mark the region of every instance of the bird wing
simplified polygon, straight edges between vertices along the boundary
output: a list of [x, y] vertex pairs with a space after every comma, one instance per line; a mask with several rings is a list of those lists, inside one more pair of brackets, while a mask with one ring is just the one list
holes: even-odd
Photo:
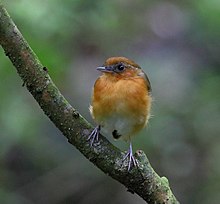
[[149, 92], [151, 93], [152, 92], [152, 88], [148, 77], [146, 73], [144, 71], [144, 79], [145, 77], [147, 87]]
[[152, 91], [151, 85], [148, 77], [146, 73], [142, 70], [141, 71], [138, 75], [142, 77], [142, 79], [143, 77], [146, 83], [147, 89], [149, 93], [149, 95]]

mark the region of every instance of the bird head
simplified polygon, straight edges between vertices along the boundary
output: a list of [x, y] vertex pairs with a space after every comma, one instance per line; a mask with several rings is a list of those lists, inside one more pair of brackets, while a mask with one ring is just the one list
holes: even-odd
[[106, 60], [103, 66], [97, 67], [97, 69], [105, 74], [114, 76], [118, 78], [126, 77], [133, 77], [139, 75], [137, 74], [141, 74], [142, 71], [139, 65], [138, 66], [135, 62], [124, 57], [111, 57]]
[[114, 80], [127, 79], [131, 79], [135, 77], [141, 77], [145, 79], [148, 87], [148, 90], [151, 91], [151, 88], [149, 80], [147, 76], [138, 64], [137, 64], [133, 61], [127, 58], [123, 57], [110, 57], [112, 58], [108, 58], [102, 66], [97, 67], [97, 71], [98, 69], [100, 71], [110, 79]]

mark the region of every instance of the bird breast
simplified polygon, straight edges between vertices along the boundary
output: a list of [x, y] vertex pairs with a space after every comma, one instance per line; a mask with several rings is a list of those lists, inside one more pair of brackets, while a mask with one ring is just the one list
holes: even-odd
[[125, 140], [129, 139], [143, 128], [147, 122], [150, 114], [150, 110], [151, 98], [148, 92], [145, 79], [141, 77], [135, 77], [127, 79], [113, 80], [103, 75], [98, 78], [94, 86], [92, 102], [92, 106], [90, 111], [96, 122], [102, 126], [110, 132], [116, 130], [122, 137]]

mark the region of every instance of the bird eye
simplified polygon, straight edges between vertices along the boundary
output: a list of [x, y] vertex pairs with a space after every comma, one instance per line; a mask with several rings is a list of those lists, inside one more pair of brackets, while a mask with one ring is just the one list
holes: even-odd
[[125, 68], [126, 67], [122, 64], [118, 64], [116, 67], [115, 71], [118, 72], [122, 72]]

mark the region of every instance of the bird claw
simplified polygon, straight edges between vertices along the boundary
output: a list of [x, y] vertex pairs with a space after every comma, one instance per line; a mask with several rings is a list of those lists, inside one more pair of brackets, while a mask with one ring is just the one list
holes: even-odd
[[[130, 171], [132, 164], [136, 167], [138, 165], [137, 161], [133, 155], [132, 149], [132, 145], [131, 142], [128, 150], [125, 156], [124, 156], [122, 161], [124, 162], [127, 158], [129, 159], [128, 164], [128, 171]], [[90, 139], [90, 146], [92, 146], [94, 142], [98, 142], [100, 130], [101, 130], [101, 126], [99, 125], [95, 127], [87, 139], [88, 142]]]
[[133, 157], [132, 149], [132, 145], [130, 142], [130, 146], [126, 155], [124, 156], [123, 161], [127, 159], [128, 158], [129, 158], [128, 165], [128, 171], [130, 171], [132, 162], [135, 167], [137, 166], [137, 162], [134, 156]]
[[92, 140], [90, 142], [90, 146], [92, 146], [94, 142], [94, 141], [98, 142], [98, 137], [101, 129], [100, 125], [99, 125], [95, 127], [87, 139], [87, 141]]

